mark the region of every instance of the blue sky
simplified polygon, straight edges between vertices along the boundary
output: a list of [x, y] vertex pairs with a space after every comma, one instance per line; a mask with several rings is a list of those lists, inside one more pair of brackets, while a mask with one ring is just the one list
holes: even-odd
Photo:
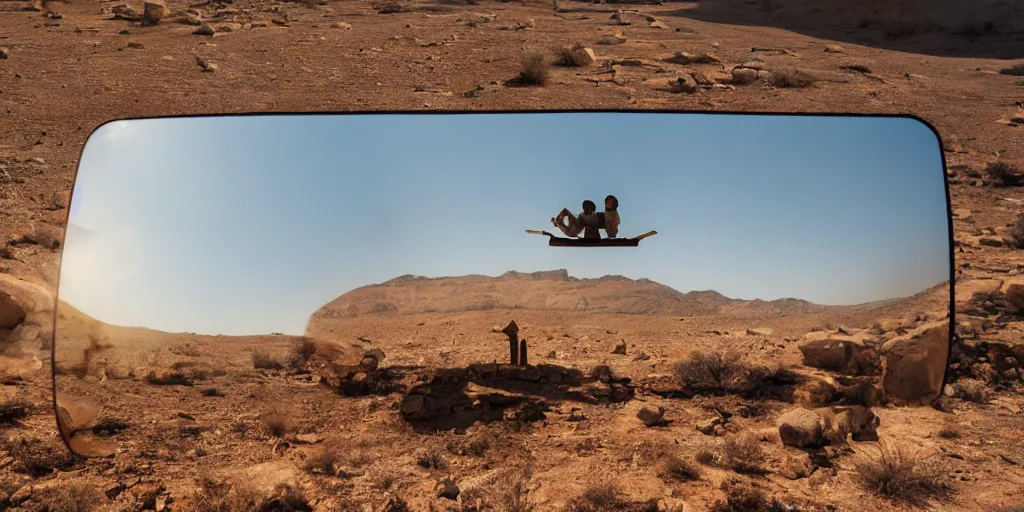
[[[870, 118], [580, 113], [576, 114], [234, 117], [121, 121], [103, 126], [88, 141], [79, 167], [61, 273], [60, 299], [105, 322], [166, 330], [224, 334], [301, 333], [312, 311], [348, 290], [404, 275], [447, 276], [565, 268], [578, 278], [615, 274], [655, 280], [682, 291], [714, 289], [730, 297], [769, 300], [792, 296], [824, 304], [851, 304], [913, 294], [949, 278], [948, 237], [941, 156], [937, 140], [926, 126], [909, 119]], [[620, 198], [621, 237], [659, 231], [638, 248], [550, 248], [543, 237], [525, 234], [524, 229], [551, 229], [550, 220], [563, 206], [578, 211], [584, 198], [600, 202], [610, 192]]]

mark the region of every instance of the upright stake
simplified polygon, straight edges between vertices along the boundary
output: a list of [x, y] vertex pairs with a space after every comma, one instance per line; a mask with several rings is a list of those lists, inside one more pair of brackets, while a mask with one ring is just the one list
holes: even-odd
[[525, 338], [520, 342], [519, 353], [520, 356], [519, 363], [522, 366], [528, 366], [528, 362], [527, 347], [526, 339]]

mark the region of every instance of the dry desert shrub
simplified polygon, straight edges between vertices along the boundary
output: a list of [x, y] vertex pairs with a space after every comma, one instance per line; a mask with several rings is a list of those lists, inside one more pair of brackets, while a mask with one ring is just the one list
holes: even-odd
[[0, 402], [0, 424], [10, 424], [15, 422], [28, 416], [32, 406], [28, 401], [20, 397], [11, 397]]
[[992, 395], [992, 390], [988, 387], [986, 383], [978, 379], [972, 379], [968, 378], [957, 381], [953, 385], [955, 396], [964, 400], [976, 403], [983, 404], [987, 403], [990, 399]]
[[533, 512], [536, 508], [529, 495], [529, 483], [532, 476], [532, 463], [528, 463], [522, 467], [511, 470], [500, 482], [504, 484], [504, 488], [499, 488], [496, 493], [497, 508], [502, 512]]
[[839, 68], [845, 70], [853, 71], [866, 74], [871, 74], [871, 70], [868, 66], [861, 64], [854, 64], [850, 65], [844, 65]]
[[266, 432], [273, 437], [283, 438], [289, 430], [289, 420], [287, 412], [279, 408], [274, 408], [264, 414], [263, 418], [263, 422]]
[[690, 358], [676, 364], [674, 370], [676, 378], [682, 387], [692, 392], [702, 394], [723, 394], [728, 393], [745, 395], [772, 396], [780, 391], [779, 385], [788, 385], [796, 382], [797, 376], [781, 366], [772, 368], [745, 363], [737, 351], [725, 351], [723, 352], [698, 352], [691, 354]]
[[284, 367], [265, 350], [261, 348], [255, 348], [252, 354], [253, 365], [256, 369], [279, 370]]
[[795, 68], [782, 68], [771, 71], [771, 81], [772, 86], [783, 88], [806, 88], [812, 86], [819, 80], [809, 72]]
[[520, 72], [517, 78], [512, 81], [516, 84], [527, 86], [544, 86], [547, 82], [549, 70], [548, 64], [542, 54], [537, 52], [531, 52], [524, 55], [521, 61], [521, 67]]
[[1011, 246], [1020, 249], [1024, 249], [1024, 213], [1017, 214], [1016, 223], [1012, 227], [1009, 236]]
[[309, 456], [306, 460], [303, 466], [304, 470], [312, 474], [319, 474], [331, 476], [337, 476], [343, 460], [343, 452], [337, 444], [333, 443], [327, 443], [316, 448]]
[[101, 504], [105, 501], [104, 497], [96, 487], [80, 483], [65, 483], [61, 482], [44, 488], [33, 493], [33, 500], [42, 506], [42, 510], [49, 512], [92, 512], [101, 508]]
[[190, 343], [185, 343], [180, 345], [172, 346], [169, 350], [172, 354], [180, 356], [194, 357], [198, 357], [201, 355], [197, 347], [196, 347]]
[[723, 482], [720, 488], [724, 494], [724, 498], [717, 501], [711, 507], [711, 512], [768, 512], [783, 509], [773, 500], [768, 497], [765, 491], [750, 484], [737, 479], [733, 478]]
[[264, 496], [254, 489], [243, 486], [233, 486], [223, 482], [219, 482], [204, 476], [197, 481], [198, 489], [192, 497], [189, 509], [198, 512], [247, 512], [251, 511], [264, 512], [293, 511], [306, 511], [311, 510], [301, 490], [286, 485], [280, 486], [268, 496]]
[[987, 20], [968, 20], [962, 22], [954, 32], [954, 34], [974, 38], [980, 37], [986, 35], [996, 34], [998, 31], [993, 21]]
[[418, 456], [417, 461], [418, 465], [426, 469], [444, 469], [448, 466], [440, 450], [434, 449], [430, 449], [423, 452]]
[[698, 451], [695, 455], [695, 460], [701, 464], [708, 466], [718, 466], [721, 462], [721, 455], [713, 450], [705, 448]]
[[289, 359], [289, 366], [294, 370], [304, 370], [308, 362], [317, 351], [317, 345], [313, 340], [306, 338], [301, 338], [295, 342], [292, 348], [292, 353]]
[[630, 504], [616, 484], [606, 482], [591, 484], [579, 495], [572, 498], [565, 508], [565, 512], [607, 512], [628, 510]]
[[918, 453], [903, 445], [894, 445], [887, 443], [880, 443], [877, 456], [863, 457], [854, 463], [855, 478], [864, 489], [896, 501], [919, 505], [929, 498], [942, 498], [951, 492], [949, 485], [942, 481], [939, 472], [925, 464], [926, 459]]
[[959, 439], [962, 435], [959, 429], [953, 426], [949, 426], [942, 429], [938, 431], [937, 435], [941, 438], [946, 439]]
[[767, 457], [765, 452], [755, 435], [748, 433], [742, 435], [726, 438], [723, 445], [722, 458], [725, 464], [735, 472], [747, 474], [760, 474], [765, 473], [764, 467]]
[[669, 455], [659, 463], [659, 475], [665, 480], [683, 481], [683, 482], [700, 480], [701, 470], [697, 465], [676, 455]]
[[57, 470], [69, 470], [75, 462], [73, 457], [63, 445], [58, 442], [46, 442], [42, 440], [34, 440], [22, 439], [20, 440], [8, 440], [3, 446], [15, 463], [13, 467], [15, 471], [37, 477], [48, 475]]
[[1024, 185], [1024, 175], [1017, 165], [1001, 160], [988, 163], [985, 168], [985, 172], [992, 183], [998, 187], [1014, 187]]

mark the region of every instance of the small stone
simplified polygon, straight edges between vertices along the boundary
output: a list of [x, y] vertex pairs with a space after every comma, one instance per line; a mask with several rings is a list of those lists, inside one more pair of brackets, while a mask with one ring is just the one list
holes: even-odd
[[197, 55], [196, 58], [197, 64], [201, 67], [203, 72], [214, 72], [218, 69], [217, 65], [209, 61], [203, 57]]
[[196, 35], [213, 36], [216, 32], [213, 26], [206, 22], [204, 22], [192, 33]]
[[346, 30], [350, 30], [352, 29], [352, 25], [348, 23], [344, 22], [336, 22], [331, 25], [331, 28]]
[[6, 48], [0, 48], [0, 59], [7, 59], [9, 56], [9, 50]]
[[115, 485], [107, 488], [104, 492], [108, 499], [113, 500], [119, 496], [126, 488], [124, 484], [119, 483]]
[[825, 48], [825, 52], [828, 53], [846, 53], [844, 48], [842, 46], [838, 45], [827, 45]]
[[448, 476], [437, 485], [437, 497], [452, 500], [456, 500], [460, 494], [460, 490], [450, 476]]
[[144, 49], [144, 45], [142, 43], [134, 42], [129, 42], [127, 45], [128, 48], [137, 49]]
[[822, 421], [818, 414], [803, 408], [798, 408], [790, 411], [779, 418], [776, 422], [783, 445], [799, 448], [822, 446], [824, 443]]
[[32, 496], [33, 490], [31, 486], [27, 485], [20, 488], [11, 495], [10, 500], [13, 503], [21, 503], [27, 500]]
[[616, 344], [614, 348], [611, 353], [614, 355], [626, 355], [627, 346], [626, 342], [622, 341], [622, 342]]
[[698, 90], [699, 86], [693, 78], [689, 76], [679, 77], [669, 82], [668, 84], [670, 92], [677, 93], [688, 93], [686, 94], [694, 93]]
[[323, 440], [321, 437], [315, 434], [300, 434], [295, 436], [295, 442], [302, 444], [310, 444], [310, 445], [319, 443]]
[[807, 453], [803, 452], [796, 454], [787, 454], [782, 466], [780, 473], [785, 477], [791, 480], [797, 480], [802, 478], [806, 478], [812, 475], [817, 468]]
[[1003, 247], [1003, 239], [999, 237], [989, 236], [979, 238], [979, 243], [982, 245], [992, 247]]
[[637, 412], [636, 416], [648, 427], [652, 427], [660, 425], [664, 423], [664, 415], [665, 411], [663, 407], [658, 406], [656, 408], [648, 406], [644, 406]]

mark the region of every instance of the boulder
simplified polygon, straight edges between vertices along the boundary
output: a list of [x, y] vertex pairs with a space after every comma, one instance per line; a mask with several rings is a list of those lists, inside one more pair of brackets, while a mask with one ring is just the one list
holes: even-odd
[[626, 355], [627, 346], [626, 342], [622, 341], [622, 342], [616, 344], [614, 348], [611, 353], [614, 355]]
[[147, 0], [144, 2], [143, 21], [144, 25], [157, 25], [162, 19], [168, 15], [168, 9], [164, 0]]
[[581, 47], [576, 47], [572, 49], [571, 54], [572, 60], [575, 65], [584, 67], [592, 65], [597, 60], [594, 52], [591, 48]]
[[795, 408], [777, 419], [776, 424], [779, 430], [780, 438], [784, 445], [799, 448], [821, 447], [824, 443], [823, 428], [821, 417], [813, 411], [801, 408]]
[[53, 312], [54, 304], [53, 295], [43, 286], [16, 278], [6, 274], [0, 274], [0, 329], [12, 329], [26, 320], [35, 320], [35, 323], [42, 324], [48, 323], [48, 314]]
[[838, 372], [849, 375], [870, 375], [877, 374], [879, 365], [877, 352], [856, 337], [841, 335], [831, 335], [827, 337], [809, 340], [800, 345], [799, 349], [803, 356], [803, 364], [811, 367]]
[[949, 324], [945, 320], [924, 325], [904, 335], [890, 340], [882, 346], [881, 353], [883, 368], [882, 386], [886, 397], [893, 402], [911, 405], [921, 405], [931, 402], [941, 394], [943, 377], [946, 369], [949, 346]]
[[212, 36], [217, 32], [212, 25], [206, 22], [204, 22], [192, 33], [196, 35]]
[[1003, 282], [1000, 288], [1001, 293], [1003, 294], [1006, 301], [1020, 310], [1024, 312], [1024, 276], [1012, 276]]
[[400, 410], [403, 417], [408, 420], [424, 420], [430, 418], [430, 411], [427, 405], [426, 398], [422, 395], [416, 395], [410, 394], [405, 397], [401, 403]]
[[758, 70], [746, 67], [739, 67], [732, 70], [732, 84], [743, 85], [753, 83], [759, 79], [759, 75]]
[[817, 468], [811, 459], [810, 455], [803, 451], [794, 453], [788, 453], [784, 459], [780, 472], [781, 475], [791, 480], [796, 480], [809, 477]]
[[659, 407], [644, 406], [637, 412], [636, 417], [642, 421], [646, 427], [652, 427], [660, 425], [664, 423], [664, 417], [665, 411], [663, 407], [657, 406]]
[[839, 391], [839, 387], [832, 379], [824, 378], [807, 379], [808, 380], [794, 391], [794, 400], [799, 404], [805, 407], [822, 407], [832, 403]]

